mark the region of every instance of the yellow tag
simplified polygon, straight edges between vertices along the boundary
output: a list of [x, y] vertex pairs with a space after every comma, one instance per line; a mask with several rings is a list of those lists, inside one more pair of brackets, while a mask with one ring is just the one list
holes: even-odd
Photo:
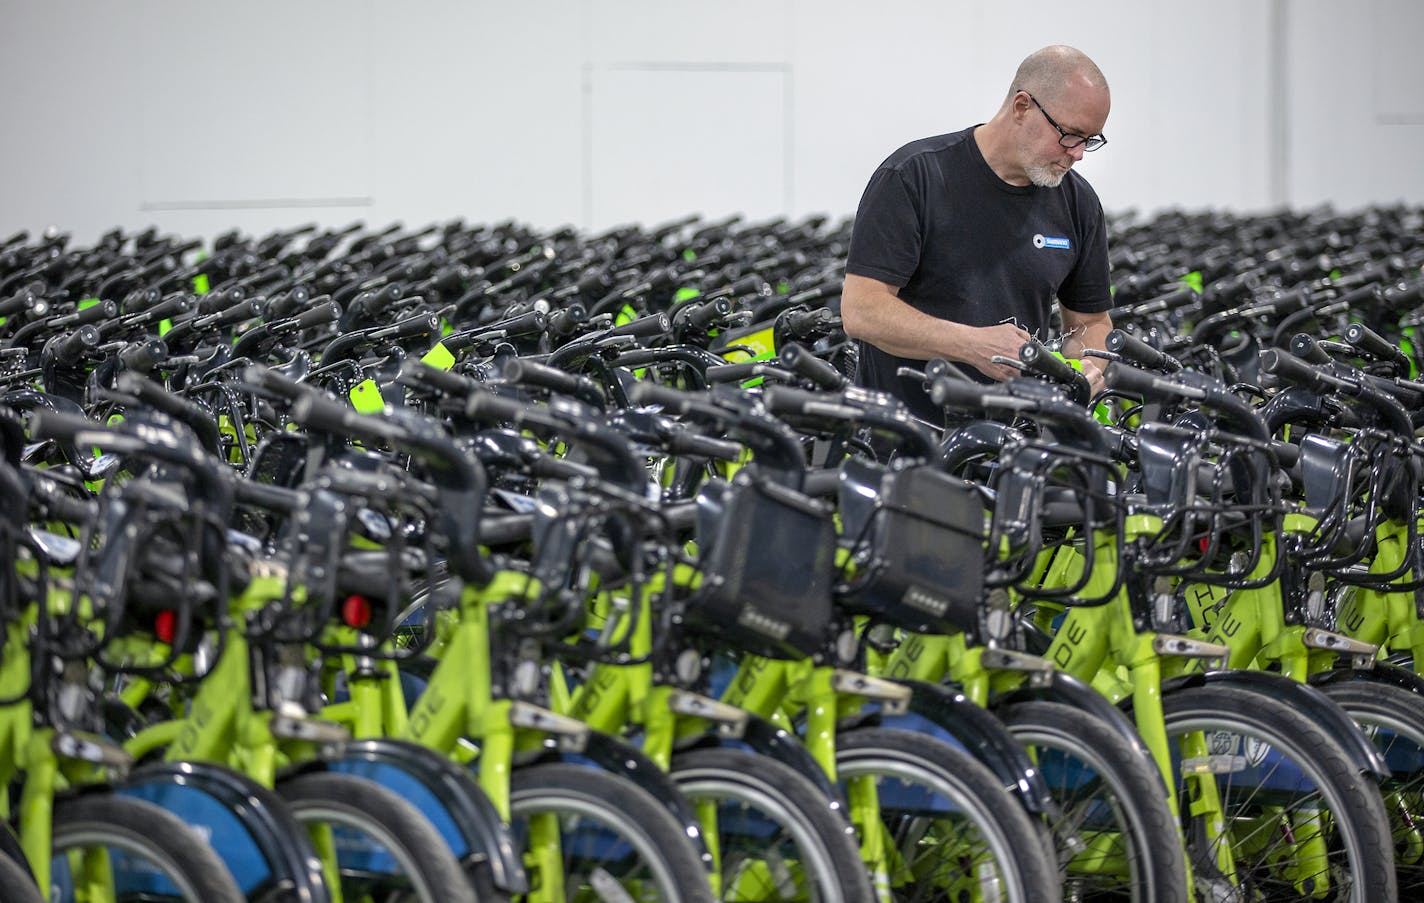
[[444, 346], [442, 342], [438, 342], [421, 358], [421, 362], [436, 369], [447, 371], [453, 366], [456, 360], [453, 354]]
[[743, 356], [741, 360], [767, 360], [776, 356], [776, 351], [774, 343], [774, 330], [772, 326], [768, 327], [735, 339], [731, 343], [750, 349], [755, 353], [748, 357], [743, 349], [739, 348], [723, 357], [728, 357], [733, 353]]
[[377, 385], [373, 380], [368, 378], [354, 387], [348, 394], [356, 411], [365, 414], [375, 413], [383, 410], [384, 403]]

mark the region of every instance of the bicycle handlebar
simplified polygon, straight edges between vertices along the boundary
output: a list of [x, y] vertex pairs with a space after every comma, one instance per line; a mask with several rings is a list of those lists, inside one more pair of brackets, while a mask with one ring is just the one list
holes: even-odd
[[779, 361], [789, 370], [803, 377], [824, 389], [835, 390], [843, 386], [847, 380], [829, 363], [820, 359], [802, 345], [793, 342], [785, 345], [778, 354]]
[[1141, 339], [1121, 329], [1115, 328], [1108, 333], [1105, 342], [1106, 350], [1116, 353], [1133, 364], [1144, 369], [1175, 373], [1182, 369], [1182, 363], [1174, 357], [1153, 347]]

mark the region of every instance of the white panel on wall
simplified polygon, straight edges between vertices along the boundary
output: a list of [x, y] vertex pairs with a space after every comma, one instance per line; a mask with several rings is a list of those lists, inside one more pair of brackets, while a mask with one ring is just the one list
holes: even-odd
[[6, 235], [23, 228], [33, 233], [51, 224], [87, 239], [102, 232], [95, 223], [129, 223], [137, 206], [138, 156], [137, 112], [138, 74], [135, 62], [139, 30], [131, 12], [119, 4], [93, 4], [79, 0], [58, 0], [44, 3], [10, 2], [0, 5], [0, 84], [7, 86], [0, 94], [0, 230]]
[[[1385, 47], [1396, 47], [1393, 38], [1382, 45], [1384, 32], [1398, 28], [1404, 40], [1418, 38], [1420, 13], [1405, 11], [1415, 4], [1402, 4], [1397, 21], [1377, 19], [1392, 10], [1391, 4], [1370, 4], [1363, 7], [1370, 15], [1342, 15], [1339, 4], [1325, 0], [1295, 0], [1289, 6], [1288, 58], [1291, 108], [1289, 137], [1291, 200], [1298, 207], [1329, 203], [1342, 210], [1405, 199], [1424, 200], [1424, 166], [1419, 166], [1420, 147], [1424, 145], [1424, 119], [1412, 119], [1408, 99], [1383, 104], [1383, 86], [1377, 84], [1376, 59]], [[1401, 94], [1419, 93], [1418, 83], [1390, 87]], [[1384, 72], [1396, 63], [1380, 62]], [[1387, 106], [1395, 116], [1383, 117]]]
[[586, 227], [597, 229], [627, 222], [653, 223], [697, 212], [711, 217], [739, 213], [754, 219], [778, 215], [789, 207], [787, 172], [786, 101], [788, 72], [782, 68], [667, 66], [590, 67], [588, 74], [588, 142]]
[[[789, 17], [790, 0], [616, 0], [583, 0], [586, 29], [585, 59], [591, 63], [664, 62], [695, 63], [780, 63], [786, 56], [788, 42], [794, 39], [797, 24]], [[828, 18], [839, 14], [838, 10], [826, 10]]]
[[366, 59], [366, 5], [330, 0], [290, 3], [279, 0], [252, 0], [237, 6], [164, 0], [149, 0], [140, 7], [144, 27], [136, 65], [141, 69], [142, 187], [146, 210], [262, 206], [367, 206], [368, 79], [374, 74]]
[[372, 8], [371, 91], [372, 121], [370, 182], [378, 213], [414, 224], [458, 216], [477, 223], [512, 218], [549, 227], [578, 222], [582, 210], [583, 110], [582, 70], [583, 27], [582, 4], [573, 0], [544, 0], [513, 4], [453, 2], [449, 0], [413, 0], [399, 4], [377, 4]]
[[1424, 37], [1424, 4], [1414, 0], [1373, 0], [1373, 46], [1371, 56], [1374, 79], [1374, 110], [1379, 124], [1424, 125], [1424, 57], [1420, 52], [1420, 42]]

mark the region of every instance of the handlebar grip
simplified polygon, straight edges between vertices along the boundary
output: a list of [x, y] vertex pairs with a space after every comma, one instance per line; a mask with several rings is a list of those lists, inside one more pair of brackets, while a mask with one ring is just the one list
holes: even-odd
[[1174, 372], [1181, 370], [1181, 363], [1171, 356], [1153, 347], [1137, 337], [1121, 329], [1114, 329], [1108, 333], [1105, 342], [1106, 350], [1116, 353], [1135, 365], [1147, 369]]
[[526, 418], [530, 406], [520, 402], [498, 396], [486, 391], [472, 393], [466, 400], [465, 413], [470, 419], [496, 423], [507, 422], [522, 423]]
[[244, 382], [257, 386], [273, 394], [289, 400], [294, 400], [315, 390], [313, 388], [260, 365], [250, 365], [243, 371], [242, 378]]
[[493, 330], [497, 329], [510, 336], [523, 335], [544, 331], [547, 327], [548, 315], [542, 311], [532, 310], [518, 316], [492, 324], [485, 329]]
[[104, 300], [83, 310], [79, 311], [67, 318], [67, 325], [82, 325], [91, 324], [115, 318], [118, 314], [118, 304], [111, 300]]
[[38, 441], [51, 439], [59, 441], [72, 443], [80, 432], [109, 431], [108, 427], [78, 414], [48, 410], [36, 410], [29, 419], [29, 434], [32, 440]]
[[1104, 379], [1108, 386], [1149, 399], [1200, 398], [1204, 393], [1119, 361], [1110, 362], [1104, 372]]
[[306, 494], [299, 490], [286, 487], [255, 482], [249, 479], [238, 479], [233, 481], [234, 499], [237, 503], [255, 506], [273, 511], [292, 513], [300, 510], [306, 499]]
[[1084, 374], [1034, 340], [1030, 340], [1021, 347], [1019, 356], [1029, 372], [1038, 374], [1067, 389], [1070, 396], [1075, 403], [1085, 406], [1090, 403], [1092, 394], [1090, 383]]
[[421, 313], [400, 320], [388, 326], [371, 331], [368, 337], [378, 340], [400, 339], [432, 334], [439, 331], [440, 327], [439, 319], [434, 313]]
[[118, 353], [118, 358], [129, 370], [139, 372], [149, 372], [168, 356], [169, 351], [166, 343], [160, 339], [151, 337], [144, 340], [131, 343]]
[[818, 358], [811, 352], [798, 343], [788, 343], [778, 353], [779, 360], [786, 368], [825, 389], [839, 389], [845, 382], [841, 375], [831, 364]]
[[1295, 355], [1278, 349], [1270, 348], [1262, 351], [1260, 357], [1260, 369], [1262, 373], [1271, 375], [1282, 381], [1300, 385], [1318, 391], [1329, 391], [1330, 387], [1324, 374], [1318, 369]]
[[986, 394], [991, 390], [988, 386], [975, 382], [941, 376], [933, 378], [929, 393], [932, 403], [941, 408], [953, 408], [957, 410], [977, 410], [983, 408]]
[[23, 291], [7, 299], [0, 301], [0, 317], [7, 317], [22, 311], [33, 309], [41, 300], [37, 295], [28, 291]]
[[324, 303], [314, 306], [287, 321], [291, 324], [291, 328], [302, 330], [334, 321], [341, 316], [341, 306], [332, 299]]
[[770, 413], [780, 416], [822, 416], [839, 420], [853, 420], [859, 411], [845, 404], [840, 394], [827, 394], [778, 385], [766, 387], [762, 397], [763, 404]]
[[554, 311], [548, 315], [547, 330], [556, 337], [569, 335], [588, 319], [587, 310], [582, 304], [574, 303], [563, 309]]
[[686, 430], [673, 433], [668, 439], [668, 448], [673, 454], [695, 456], [730, 461], [737, 461], [742, 451], [742, 446], [735, 442], [702, 435]]
[[382, 418], [361, 414], [346, 404], [315, 390], [308, 390], [294, 401], [291, 410], [292, 420], [312, 430], [328, 433], [390, 439], [399, 438], [402, 434], [401, 430]]
[[458, 397], [466, 396], [474, 388], [474, 381], [459, 374], [433, 367], [415, 358], [408, 358], [402, 363], [398, 379], [403, 383], [409, 385], [413, 384], [443, 394]]
[[49, 516], [60, 521], [73, 524], [83, 524], [92, 520], [97, 510], [97, 506], [93, 501], [76, 498], [57, 492], [44, 493], [41, 503]]
[[213, 314], [211, 319], [207, 325], [219, 328], [263, 316], [266, 305], [262, 298], [252, 298], [241, 301]]
[[124, 318], [126, 323], [143, 324], [152, 323], [187, 313], [194, 307], [193, 295], [180, 294], [171, 296], [156, 304], [142, 311], [130, 315]]
[[607, 335], [612, 336], [628, 336], [636, 338], [646, 338], [666, 334], [670, 329], [670, 322], [666, 313], [658, 312], [629, 322], [611, 329]]
[[517, 358], [508, 358], [499, 367], [499, 376], [511, 382], [533, 385], [548, 389], [557, 393], [573, 396], [585, 395], [591, 387], [596, 394], [598, 385], [586, 377], [582, 377], [560, 369]]
[[1397, 347], [1363, 324], [1353, 323], [1348, 326], [1344, 333], [1345, 341], [1368, 354], [1383, 361], [1395, 361], [1403, 356]]
[[686, 306], [680, 309], [676, 318], [689, 328], [696, 330], [704, 330], [717, 321], [731, 312], [731, 301], [723, 296], [709, 300], [689, 302]]
[[97, 347], [101, 341], [101, 335], [96, 327], [86, 323], [58, 341], [53, 347], [54, 359], [65, 365], [73, 365], [81, 359], [87, 350]]
[[694, 407], [694, 396], [687, 392], [656, 384], [644, 382], [638, 382], [633, 385], [628, 393], [630, 401], [639, 405], [659, 405], [677, 413], [686, 413]]
[[1290, 353], [1310, 364], [1319, 365], [1326, 365], [1334, 362], [1330, 356], [1311, 336], [1304, 334], [1296, 334], [1290, 341]]

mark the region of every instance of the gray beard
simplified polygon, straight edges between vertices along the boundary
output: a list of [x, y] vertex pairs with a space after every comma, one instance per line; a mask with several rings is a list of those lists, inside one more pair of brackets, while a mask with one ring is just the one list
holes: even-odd
[[1025, 171], [1032, 184], [1039, 187], [1052, 188], [1057, 188], [1066, 175], [1066, 172], [1059, 172], [1053, 169], [1050, 164], [1044, 164], [1040, 166], [1027, 166]]

